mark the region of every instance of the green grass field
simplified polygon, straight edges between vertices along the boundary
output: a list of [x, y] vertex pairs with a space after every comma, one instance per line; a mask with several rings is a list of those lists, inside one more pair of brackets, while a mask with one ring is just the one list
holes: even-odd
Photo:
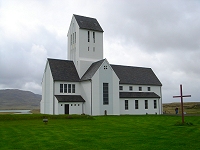
[[194, 126], [177, 126], [174, 124], [181, 121], [181, 116], [150, 115], [134, 116], [101, 116], [97, 117], [79, 116], [72, 116], [70, 119], [66, 116], [47, 116], [49, 120], [48, 124], [45, 125], [42, 121], [43, 115], [33, 114], [35, 115], [0, 115], [0, 149], [6, 150], [7, 149], [25, 149], [29, 150], [34, 149], [34, 150], [43, 149], [85, 149], [89, 150], [92, 149], [115, 149], [151, 150], [155, 149], [162, 150], [200, 150], [200, 116], [185, 116], [185, 122], [192, 122]]

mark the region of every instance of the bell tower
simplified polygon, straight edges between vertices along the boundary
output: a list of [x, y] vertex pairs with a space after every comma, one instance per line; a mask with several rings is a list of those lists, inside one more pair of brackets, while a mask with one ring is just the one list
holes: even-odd
[[103, 59], [103, 31], [100, 25], [96, 19], [77, 15], [73, 15], [70, 26], [68, 32], [68, 59], [73, 61], [75, 65], [80, 78], [81, 78], [90, 66], [93, 63], [102, 59]]

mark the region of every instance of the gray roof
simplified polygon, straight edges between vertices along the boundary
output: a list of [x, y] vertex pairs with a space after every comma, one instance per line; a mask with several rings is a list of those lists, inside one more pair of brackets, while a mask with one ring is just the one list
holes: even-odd
[[120, 98], [159, 98], [161, 97], [156, 94], [157, 93], [151, 92], [120, 92], [119, 94]]
[[62, 81], [75, 82], [79, 82], [80, 80], [80, 79], [74, 64], [73, 61], [66, 60], [50, 59], [48, 57], [48, 60], [52, 74], [54, 81]]
[[99, 68], [105, 59], [98, 61], [92, 64], [85, 73], [82, 77], [81, 79], [82, 81], [91, 79], [95, 73]]
[[151, 68], [136, 67], [130, 66], [112, 65], [111, 66], [119, 78], [120, 80], [120, 84], [128, 84], [145, 85], [157, 85], [161, 86], [162, 85], [158, 78], [157, 77], [154, 73]]
[[85, 100], [79, 95], [55, 95], [55, 96], [59, 102], [85, 102]]
[[74, 16], [78, 24], [81, 29], [85, 29], [97, 31], [103, 32], [103, 30], [98, 22], [95, 18], [91, 18], [83, 16], [75, 15], [74, 13]]

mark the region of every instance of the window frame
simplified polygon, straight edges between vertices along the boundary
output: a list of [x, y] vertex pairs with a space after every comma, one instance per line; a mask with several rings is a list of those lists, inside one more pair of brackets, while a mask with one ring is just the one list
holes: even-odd
[[72, 93], [75, 93], [75, 84], [72, 84]]
[[88, 31], [88, 42], [90, 42], [90, 31]]
[[131, 86], [129, 86], [129, 91], [133, 91], [133, 87]]
[[123, 101], [125, 102], [125, 110], [128, 110], [128, 100]]
[[145, 109], [148, 109], [148, 100], [145, 100]]
[[67, 84], [64, 84], [64, 93], [67, 93]]
[[60, 93], [63, 93], [63, 84], [60, 84]]
[[154, 100], [154, 109], [157, 109], [157, 100]]
[[147, 87], [147, 91], [151, 91], [151, 87]]
[[109, 83], [103, 83], [103, 105], [109, 105]]
[[142, 87], [139, 87], [139, 91], [142, 91]]
[[95, 32], [93, 32], [93, 43], [95, 43]]
[[135, 109], [139, 109], [139, 101], [137, 100], [135, 100]]
[[71, 84], [68, 84], [68, 93], [71, 93]]
[[123, 90], [123, 86], [119, 86], [119, 90], [123, 91], [121, 90]]

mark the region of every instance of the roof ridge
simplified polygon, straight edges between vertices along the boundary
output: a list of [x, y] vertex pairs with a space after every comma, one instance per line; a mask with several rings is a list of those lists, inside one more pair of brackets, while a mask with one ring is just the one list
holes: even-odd
[[110, 64], [111, 66], [115, 66], [128, 67], [137, 68], [141, 68], [152, 69], [149, 67], [144, 67], [134, 66], [130, 66], [122, 65]]

